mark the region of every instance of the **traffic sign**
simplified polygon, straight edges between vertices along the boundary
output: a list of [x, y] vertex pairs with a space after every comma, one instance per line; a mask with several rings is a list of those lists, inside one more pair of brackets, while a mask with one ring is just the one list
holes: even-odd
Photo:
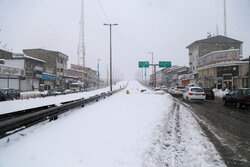
[[148, 68], [149, 66], [149, 62], [147, 61], [139, 61], [139, 68]]
[[171, 61], [159, 61], [159, 67], [171, 67]]

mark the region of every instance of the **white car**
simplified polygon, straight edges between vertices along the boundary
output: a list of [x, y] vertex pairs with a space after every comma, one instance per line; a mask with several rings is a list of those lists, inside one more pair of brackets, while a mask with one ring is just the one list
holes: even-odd
[[185, 87], [183, 86], [176, 86], [173, 91], [172, 94], [177, 96], [180, 95], [180, 96], [183, 95]]
[[183, 94], [183, 99], [189, 101], [199, 100], [204, 101], [206, 96], [206, 95], [202, 88], [198, 87], [186, 87], [186, 89], [184, 93]]
[[168, 93], [172, 95], [175, 88], [176, 87], [171, 87], [168, 91]]

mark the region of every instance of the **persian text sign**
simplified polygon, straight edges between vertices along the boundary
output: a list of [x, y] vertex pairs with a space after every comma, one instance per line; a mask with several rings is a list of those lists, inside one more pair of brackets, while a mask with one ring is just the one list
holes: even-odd
[[159, 61], [159, 67], [171, 67], [171, 61]]
[[139, 61], [139, 68], [148, 68], [149, 66], [149, 62], [147, 61]]
[[240, 53], [239, 49], [230, 49], [232, 50], [215, 51], [201, 57], [197, 59], [198, 61], [198, 65], [199, 67], [207, 65], [216, 63], [217, 62], [227, 61], [240, 60]]

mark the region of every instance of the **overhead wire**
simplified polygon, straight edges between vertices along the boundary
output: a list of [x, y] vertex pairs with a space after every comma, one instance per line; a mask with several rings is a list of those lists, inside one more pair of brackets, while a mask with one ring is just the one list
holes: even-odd
[[[148, 52], [141, 48], [137, 45], [126, 38], [123, 36], [125, 35], [123, 35], [117, 31], [113, 30], [112, 30], [116, 35], [117, 33], [117, 37], [118, 36], [132, 46], [137, 49], [144, 53], [148, 53]], [[109, 20], [105, 11], [102, 3], [101, 0], [98, 0], [100, 7], [104, 16], [105, 20], [109, 23]]]
[[109, 23], [109, 20], [106, 14], [103, 6], [101, 0], [98, 0], [100, 6], [103, 14], [107, 22]]

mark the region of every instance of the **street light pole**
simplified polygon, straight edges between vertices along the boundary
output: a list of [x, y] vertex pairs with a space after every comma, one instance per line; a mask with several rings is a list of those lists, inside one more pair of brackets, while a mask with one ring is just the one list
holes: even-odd
[[98, 63], [97, 67], [98, 75], [98, 90], [99, 88], [99, 84], [100, 78], [99, 80], [100, 76], [99, 78], [100, 74], [99, 69], [99, 61], [102, 59], [97, 59]]
[[[152, 66], [152, 79], [153, 81], [151, 82], [154, 82], [154, 66]], [[149, 52], [150, 55], [151, 53], [152, 59], [152, 65], [153, 63], [153, 52]]]
[[112, 26], [116, 26], [119, 24], [108, 24], [104, 23], [103, 25], [111, 27], [110, 28], [110, 91], [112, 91]]

